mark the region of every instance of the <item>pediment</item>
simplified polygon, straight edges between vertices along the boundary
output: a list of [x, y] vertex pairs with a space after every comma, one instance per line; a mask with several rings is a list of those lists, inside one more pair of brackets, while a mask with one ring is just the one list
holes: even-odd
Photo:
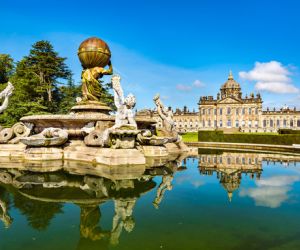
[[221, 104], [222, 103], [223, 103], [230, 104], [228, 103], [233, 104], [238, 103], [242, 103], [242, 101], [233, 97], [226, 97], [226, 98], [219, 101], [217, 102]]

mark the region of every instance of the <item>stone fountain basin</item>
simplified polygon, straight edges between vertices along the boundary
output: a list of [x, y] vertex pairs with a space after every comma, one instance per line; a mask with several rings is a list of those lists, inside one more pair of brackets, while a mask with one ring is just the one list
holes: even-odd
[[[60, 115], [36, 115], [21, 117], [20, 121], [24, 123], [30, 123], [34, 125], [34, 132], [39, 133], [45, 129], [51, 127], [65, 129], [68, 131], [69, 136], [74, 136], [78, 137], [83, 135], [81, 129], [88, 124], [92, 122], [98, 122], [98, 126], [104, 129], [113, 126], [115, 121], [115, 116], [101, 113], [86, 113], [78, 114], [74, 114]], [[153, 119], [145, 118], [141, 118], [137, 117], [136, 120], [139, 129], [150, 129], [157, 122]]]

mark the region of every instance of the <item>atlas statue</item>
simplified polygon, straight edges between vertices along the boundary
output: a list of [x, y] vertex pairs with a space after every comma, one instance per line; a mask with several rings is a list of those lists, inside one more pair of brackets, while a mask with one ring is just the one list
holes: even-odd
[[99, 101], [101, 102], [103, 91], [102, 81], [100, 79], [105, 75], [113, 75], [113, 69], [111, 61], [111, 54], [110, 50], [108, 46], [105, 42], [98, 38], [92, 37], [82, 42], [78, 50], [78, 56], [82, 65], [83, 69], [81, 77], [82, 81], [82, 101]]

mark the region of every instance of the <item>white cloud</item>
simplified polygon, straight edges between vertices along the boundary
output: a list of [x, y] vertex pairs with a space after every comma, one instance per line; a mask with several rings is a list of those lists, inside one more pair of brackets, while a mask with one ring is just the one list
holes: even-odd
[[248, 196], [254, 199], [256, 206], [262, 206], [266, 207], [275, 208], [280, 207], [282, 203], [289, 199], [288, 193], [291, 189], [291, 186], [296, 182], [300, 180], [299, 176], [292, 176], [275, 176], [268, 178], [256, 181], [257, 186], [256, 188], [242, 189], [239, 194], [242, 197]]
[[201, 88], [205, 86], [205, 85], [202, 81], [198, 80], [196, 80], [193, 82], [193, 86], [197, 88]]
[[247, 72], [243, 71], [238, 73], [241, 79], [247, 80], [256, 82], [255, 87], [257, 90], [266, 91], [274, 93], [279, 93], [283, 94], [288, 93], [298, 93], [299, 89], [291, 83], [292, 81], [290, 77], [291, 73], [287, 67], [282, 65], [282, 63], [275, 61], [271, 61], [262, 63], [260, 62], [256, 62], [254, 68]]
[[191, 85], [185, 84], [178, 84], [176, 85], [176, 89], [182, 91], [190, 91], [194, 88], [201, 88], [205, 86], [205, 84], [201, 81], [197, 79], [197, 80], [194, 81]]

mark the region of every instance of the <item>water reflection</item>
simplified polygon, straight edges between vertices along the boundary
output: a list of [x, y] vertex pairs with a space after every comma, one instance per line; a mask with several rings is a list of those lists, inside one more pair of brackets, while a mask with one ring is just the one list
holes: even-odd
[[[145, 168], [145, 166], [137, 166], [133, 168], [127, 168], [124, 166], [102, 169], [102, 174], [106, 176], [82, 175], [82, 166], [76, 167], [76, 163], [70, 163], [69, 173], [63, 171], [59, 171], [47, 173], [39, 173], [26, 170], [10, 169], [0, 169], [0, 218], [7, 229], [14, 222], [9, 212], [12, 207], [19, 210], [21, 214], [25, 216], [29, 226], [39, 231], [46, 230], [55, 216], [63, 212], [64, 203], [72, 203], [76, 205], [80, 208], [80, 238], [77, 248], [80, 249], [114, 246], [118, 245], [120, 237], [123, 231], [130, 233], [135, 229], [135, 221], [133, 213], [137, 200], [142, 196], [156, 187], [156, 182], [152, 179], [156, 176], [161, 176], [162, 180], [157, 189], [153, 205], [158, 208], [163, 199], [166, 190], [171, 190], [174, 173], [186, 169], [181, 164], [183, 157], [179, 157], [171, 161], [167, 162], [162, 166], [158, 166], [154, 168]], [[101, 222], [101, 205], [109, 201], [113, 201], [114, 207], [114, 212], [111, 229], [104, 229], [100, 226]]]
[[240, 197], [251, 197], [257, 206], [264, 206], [272, 208], [279, 207], [282, 203], [288, 199], [288, 191], [290, 191], [293, 184], [300, 180], [299, 175], [283, 175], [267, 177], [261, 179], [263, 168], [263, 161], [268, 165], [272, 163], [280, 162], [284, 166], [295, 165], [300, 159], [300, 157], [296, 155], [287, 155], [259, 153], [237, 152], [225, 152], [217, 150], [199, 150], [199, 163], [198, 167], [201, 175], [212, 175], [216, 173], [217, 178], [227, 193], [229, 201], [232, 201], [233, 193], [239, 189], [244, 175], [255, 181], [256, 187], [250, 188], [242, 188], [239, 194]]
[[[294, 218], [299, 210], [299, 197], [295, 196], [297, 192], [295, 187], [300, 180], [299, 166], [293, 167], [300, 159], [295, 156], [241, 152], [200, 151], [197, 157], [185, 159], [185, 155], [170, 159], [149, 159], [148, 166], [127, 167], [123, 166], [115, 167], [83, 165], [68, 161], [64, 170], [44, 173], [34, 171], [41, 169], [37, 166], [30, 170], [30, 165], [13, 167], [0, 168], [0, 219], [5, 227], [10, 229], [1, 231], [6, 237], [0, 244], [0, 248], [6, 249], [11, 243], [9, 237], [15, 234], [24, 237], [15, 246], [21, 248], [23, 239], [30, 241], [34, 236], [37, 240], [28, 244], [28, 249], [39, 249], [44, 244], [48, 244], [54, 236], [59, 238], [60, 231], [70, 235], [69, 240], [64, 246], [64, 235], [59, 239], [63, 242], [55, 243], [59, 249], [136, 249], [148, 239], [147, 244], [148, 249], [157, 249], [161, 246], [170, 249], [197, 249], [200, 244], [205, 249], [218, 249], [224, 245], [226, 249], [246, 249], [252, 239], [256, 236], [258, 240], [265, 241], [273, 229], [277, 232], [271, 237], [276, 238], [282, 233], [278, 228], [282, 225], [281, 216], [288, 219], [290, 224], [294, 223]], [[291, 233], [298, 232], [298, 224], [289, 229]], [[225, 239], [221, 242], [215, 242], [215, 238], [221, 236]], [[48, 162], [46, 170], [56, 170]], [[27, 231], [34, 231], [27, 235], [23, 235], [23, 229]], [[73, 232], [73, 220], [78, 221]], [[261, 214], [262, 209], [268, 209], [267, 213]], [[28, 226], [24, 226], [23, 218], [25, 218]], [[255, 220], [252, 225], [248, 216]], [[295, 203], [291, 204], [293, 194]], [[68, 221], [71, 213], [72, 222]], [[231, 203], [226, 202], [228, 196]], [[190, 238], [195, 239], [191, 244]]]

